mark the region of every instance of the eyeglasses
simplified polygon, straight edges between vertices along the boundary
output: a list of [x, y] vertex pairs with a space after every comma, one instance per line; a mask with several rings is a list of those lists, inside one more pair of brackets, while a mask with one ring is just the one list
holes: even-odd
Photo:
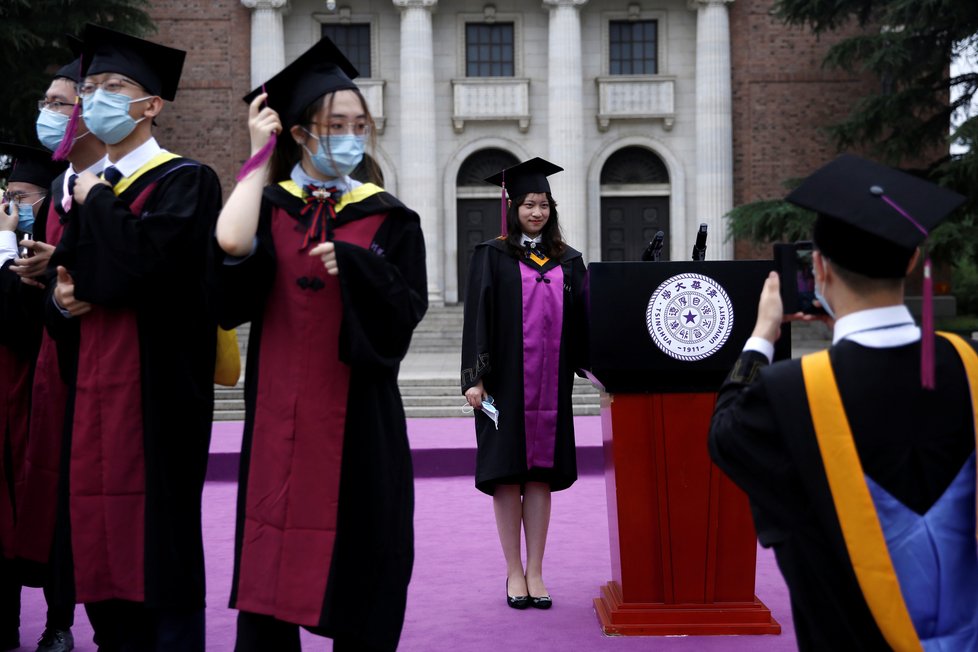
[[[4, 191], [1, 198], [3, 203], [14, 203], [19, 204], [28, 203], [35, 204], [42, 199], [47, 194], [43, 191], [33, 192], [14, 192]], [[24, 201], [29, 197], [34, 195], [41, 195], [41, 198], [33, 202]]]
[[369, 123], [362, 120], [345, 122], [343, 121], [331, 121], [325, 124], [321, 123], [313, 122], [311, 124], [326, 130], [327, 134], [317, 134], [320, 135], [346, 135], [369, 136], [371, 128]]
[[83, 97], [87, 97], [93, 94], [97, 88], [101, 88], [108, 93], [117, 93], [121, 91], [126, 87], [143, 88], [138, 84], [130, 80], [119, 78], [114, 78], [99, 82], [85, 82], [80, 85], [79, 90], [79, 94]]
[[37, 105], [38, 110], [50, 110], [56, 112], [63, 112], [63, 110], [70, 110], [73, 108], [73, 104], [59, 101], [38, 100]]

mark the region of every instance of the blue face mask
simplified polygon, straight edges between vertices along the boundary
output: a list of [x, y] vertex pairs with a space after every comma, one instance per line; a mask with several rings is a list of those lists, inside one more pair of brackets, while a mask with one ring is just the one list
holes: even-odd
[[829, 304], [827, 299], [823, 296], [817, 284], [814, 289], [814, 297], [818, 300], [820, 305], [831, 318], [835, 320], [835, 314]]
[[83, 98], [83, 118], [90, 132], [103, 142], [109, 145], [117, 144], [127, 137], [144, 118], [135, 121], [129, 114], [129, 107], [131, 103], [145, 100], [153, 96], [136, 99], [131, 99], [127, 95], [119, 93], [109, 93], [98, 87], [92, 95]]
[[56, 150], [60, 144], [64, 136], [69, 119], [69, 116], [47, 109], [42, 109], [39, 113], [36, 123], [36, 131], [38, 139], [44, 147], [51, 151]]
[[33, 204], [27, 203], [23, 203], [17, 204], [18, 220], [17, 231], [24, 233], [28, 233], [32, 234], [35, 217], [34, 218], [33, 205], [43, 200], [41, 199]]
[[326, 136], [316, 136], [306, 130], [309, 135], [319, 140], [318, 152], [314, 153], [303, 145], [303, 147], [310, 156], [312, 163], [317, 170], [326, 177], [334, 178], [346, 176], [353, 172], [363, 159], [365, 148], [365, 137], [350, 134]]

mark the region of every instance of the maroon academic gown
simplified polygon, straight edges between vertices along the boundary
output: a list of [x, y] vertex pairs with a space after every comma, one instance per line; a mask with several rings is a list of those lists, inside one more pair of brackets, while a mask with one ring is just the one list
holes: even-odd
[[152, 608], [196, 609], [204, 606], [204, 578], [200, 502], [206, 468], [213, 404], [213, 379], [217, 324], [208, 297], [207, 271], [213, 225], [221, 205], [220, 185], [213, 170], [189, 159], [177, 158], [147, 166], [131, 184], [115, 193], [105, 185], [94, 186], [83, 206], [76, 207], [50, 264], [65, 266], [75, 281], [75, 297], [92, 304], [91, 313], [69, 320], [49, 308], [47, 326], [60, 344], [69, 325], [78, 328], [78, 343], [74, 351], [60, 350], [62, 368], [71, 370], [61, 486], [69, 513], [59, 517], [59, 526], [69, 525], [68, 550], [59, 549], [58, 559], [70, 559], [76, 602], [85, 603], [116, 599], [143, 603]]
[[301, 200], [278, 185], [265, 189], [256, 252], [240, 263], [222, 265], [222, 324], [226, 327], [252, 319], [246, 386], [247, 408], [239, 490], [235, 566], [231, 606], [243, 611], [270, 615], [328, 636], [352, 636], [385, 649], [397, 646], [413, 559], [413, 479], [404, 415], [396, 383], [398, 365], [427, 306], [423, 243], [417, 215], [377, 187], [368, 185], [355, 191], [330, 226], [336, 245], [339, 276], [327, 275], [320, 258], [301, 248], [308, 224]]
[[[14, 558], [16, 554], [16, 528], [25, 515], [20, 505], [26, 481], [25, 463], [28, 447], [28, 438], [31, 409], [31, 385], [41, 329], [40, 307], [43, 300], [43, 292], [22, 282], [20, 277], [8, 268], [15, 261], [11, 260], [0, 268], [0, 554], [7, 558]], [[46, 197], [38, 212], [47, 210], [49, 202]]]
[[[45, 579], [36, 573], [36, 565], [48, 563], [53, 540], [57, 503], [57, 492], [62, 438], [64, 431], [64, 419], [68, 388], [59, 371], [56, 343], [45, 330], [41, 335], [40, 347], [35, 366], [32, 390], [29, 435], [24, 466], [24, 487], [18, 498], [18, 519], [14, 548], [16, 558], [29, 563], [23, 565], [25, 583], [40, 586]], [[35, 228], [42, 226], [39, 240], [55, 246], [60, 242], [66, 216], [61, 205], [63, 176], [59, 176], [52, 184], [46, 220], [35, 222]]]

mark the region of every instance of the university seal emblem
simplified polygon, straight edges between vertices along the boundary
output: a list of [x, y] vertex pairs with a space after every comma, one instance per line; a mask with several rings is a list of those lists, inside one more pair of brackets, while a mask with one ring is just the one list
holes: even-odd
[[732, 330], [734, 317], [731, 300], [723, 287], [707, 276], [693, 273], [686, 273], [671, 277], [658, 286], [649, 299], [646, 315], [647, 328], [652, 339], [663, 352], [673, 358], [686, 361], [702, 360], [712, 355], [724, 345]]

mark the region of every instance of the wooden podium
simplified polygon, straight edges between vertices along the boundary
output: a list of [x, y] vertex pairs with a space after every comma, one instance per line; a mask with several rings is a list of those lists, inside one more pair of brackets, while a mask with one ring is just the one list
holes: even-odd
[[[780, 634], [781, 628], [765, 605], [754, 594], [757, 544], [747, 497], [710, 461], [706, 441], [718, 387], [733, 365], [753, 327], [760, 289], [773, 264], [770, 260], [730, 262], [594, 263], [589, 267], [592, 380], [604, 391], [601, 410], [611, 550], [612, 578], [593, 602], [603, 632], [608, 635], [675, 635]], [[782, 336], [776, 357], [790, 356], [790, 337]]]

